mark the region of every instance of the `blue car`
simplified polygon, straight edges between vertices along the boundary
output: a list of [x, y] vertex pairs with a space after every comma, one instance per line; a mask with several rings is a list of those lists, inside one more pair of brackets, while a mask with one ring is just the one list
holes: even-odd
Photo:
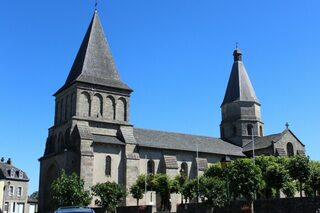
[[93, 209], [86, 207], [60, 207], [62, 208], [58, 208], [55, 212], [56, 213], [95, 213]]

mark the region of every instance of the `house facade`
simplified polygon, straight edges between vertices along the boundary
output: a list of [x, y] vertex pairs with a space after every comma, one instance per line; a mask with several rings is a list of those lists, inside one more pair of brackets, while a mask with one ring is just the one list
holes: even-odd
[[2, 157], [0, 164], [0, 204], [1, 204], [0, 208], [0, 212], [7, 213], [23, 213], [27, 212], [28, 194], [28, 184], [29, 180], [25, 172], [18, 168], [13, 166], [12, 162], [10, 158], [6, 161]]

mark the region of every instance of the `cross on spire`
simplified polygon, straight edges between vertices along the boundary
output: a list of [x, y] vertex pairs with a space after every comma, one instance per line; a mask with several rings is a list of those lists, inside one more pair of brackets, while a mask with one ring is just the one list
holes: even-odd
[[289, 123], [287, 121], [285, 125], [287, 130], [288, 128], [289, 130]]
[[97, 12], [98, 0], [95, 0], [95, 6], [94, 4], [95, 8], [95, 12], [96, 10]]

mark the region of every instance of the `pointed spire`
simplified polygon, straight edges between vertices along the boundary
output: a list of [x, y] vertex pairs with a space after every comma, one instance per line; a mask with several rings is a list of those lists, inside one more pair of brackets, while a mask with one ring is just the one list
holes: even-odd
[[232, 68], [228, 84], [224, 99], [222, 105], [232, 102], [237, 101], [243, 101], [254, 102], [259, 103], [252, 85], [248, 75], [242, 61], [242, 54], [240, 49], [236, 48], [233, 53], [234, 58], [234, 62]]
[[57, 93], [66, 87], [67, 87], [75, 81], [101, 85], [111, 87], [124, 89], [131, 90], [128, 86], [121, 81], [112, 56], [108, 43], [106, 39], [99, 19], [97, 10], [95, 10], [91, 21], [87, 31], [81, 45], [65, 83], [65, 84]]

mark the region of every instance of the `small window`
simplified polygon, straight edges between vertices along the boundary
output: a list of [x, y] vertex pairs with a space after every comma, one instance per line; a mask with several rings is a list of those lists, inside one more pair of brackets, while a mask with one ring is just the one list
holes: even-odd
[[105, 175], [110, 176], [111, 176], [111, 157], [109, 156], [107, 156], [106, 159], [105, 171]]
[[149, 160], [147, 164], [147, 174], [153, 174], [151, 175], [155, 174], [155, 168], [154, 161], [153, 160]]
[[22, 187], [18, 187], [16, 193], [17, 197], [21, 197], [22, 195]]
[[183, 162], [181, 165], [181, 167], [180, 174], [186, 176], [184, 177], [188, 177], [188, 166], [186, 162]]
[[253, 135], [253, 125], [252, 124], [248, 124], [247, 127], [247, 131], [248, 135]]
[[288, 142], [287, 145], [287, 154], [289, 157], [294, 155], [294, 151], [292, 143]]
[[8, 195], [9, 196], [13, 196], [14, 194], [14, 187], [13, 186], [9, 186]]
[[5, 202], [4, 207], [4, 213], [10, 212], [9, 211], [9, 202]]
[[10, 173], [10, 177], [13, 178], [15, 177], [15, 169], [13, 168], [11, 168]]
[[232, 126], [233, 130], [232, 128], [233, 134], [233, 136], [236, 136], [237, 132], [236, 126], [234, 125]]

